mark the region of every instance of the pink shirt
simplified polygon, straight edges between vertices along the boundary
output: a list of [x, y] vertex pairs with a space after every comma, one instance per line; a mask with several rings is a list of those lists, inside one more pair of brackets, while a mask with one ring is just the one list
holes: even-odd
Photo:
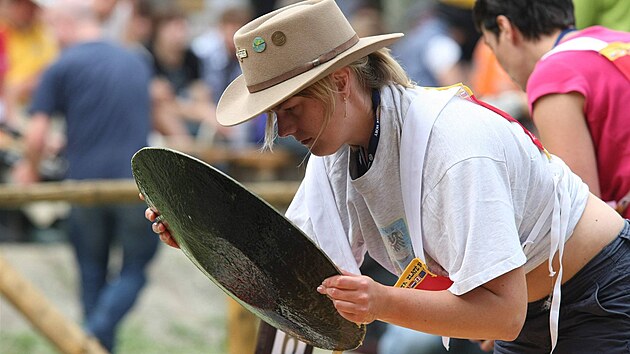
[[[606, 201], [617, 201], [630, 191], [630, 81], [607, 59], [594, 51], [564, 51], [552, 55], [538, 62], [527, 84], [527, 90], [530, 114], [534, 103], [539, 98], [547, 94], [577, 92], [585, 97], [584, 112], [596, 152], [598, 172], [602, 199]], [[584, 29], [568, 40], [580, 37], [592, 37], [608, 42], [630, 42], [630, 33], [614, 31], [598, 26]], [[630, 217], [630, 209], [625, 216]]]

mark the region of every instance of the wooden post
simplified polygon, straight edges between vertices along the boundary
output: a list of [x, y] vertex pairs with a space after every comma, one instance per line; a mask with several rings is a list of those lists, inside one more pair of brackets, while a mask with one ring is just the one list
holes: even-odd
[[0, 293], [21, 312], [32, 325], [36, 328], [57, 347], [60, 352], [67, 354], [106, 354], [107, 352], [98, 341], [87, 336], [78, 325], [67, 318], [51, 303], [47, 299], [41, 292], [19, 274], [0, 254]]
[[228, 353], [233, 354], [254, 353], [256, 347], [257, 331], [259, 320], [255, 315], [245, 309], [238, 302], [227, 296], [228, 308], [228, 324], [227, 328], [228, 338]]

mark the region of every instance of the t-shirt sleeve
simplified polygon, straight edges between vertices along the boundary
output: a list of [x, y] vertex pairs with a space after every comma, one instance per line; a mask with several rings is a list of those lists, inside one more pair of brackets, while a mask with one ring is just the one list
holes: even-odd
[[515, 221], [507, 168], [504, 162], [485, 157], [476, 157], [461, 161], [448, 169], [433, 189], [427, 192], [423, 202], [423, 233], [425, 239], [430, 239], [426, 244], [425, 249], [449, 274], [454, 283], [449, 290], [456, 295], [461, 295], [491, 280], [525, 264], [526, 256], [522, 250]]
[[29, 112], [30, 115], [41, 113], [51, 116], [55, 113], [64, 111], [62, 106], [61, 108], [61, 102], [60, 95], [62, 95], [60, 83], [60, 77], [59, 66], [53, 65], [43, 73], [42, 77], [34, 93]]
[[577, 92], [586, 97], [589, 97], [588, 87], [588, 83], [578, 70], [572, 65], [570, 61], [562, 59], [566, 53], [559, 53], [553, 55], [546, 59], [538, 62], [534, 70], [527, 83], [526, 89], [530, 114], [532, 113], [534, 103], [540, 98], [546, 95], [559, 93], [560, 94], [571, 92]]

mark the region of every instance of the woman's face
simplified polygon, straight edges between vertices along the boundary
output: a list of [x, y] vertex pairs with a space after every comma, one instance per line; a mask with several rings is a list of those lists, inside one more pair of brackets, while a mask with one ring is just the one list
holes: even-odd
[[180, 51], [185, 50], [188, 44], [188, 39], [189, 31], [188, 24], [185, 18], [173, 18], [162, 23], [156, 30], [156, 40], [174, 50]]
[[274, 109], [277, 116], [278, 133], [280, 137], [292, 136], [299, 142], [308, 148], [314, 155], [321, 156], [329, 155], [335, 153], [343, 144], [347, 143], [347, 133], [349, 128], [344, 122], [344, 103], [335, 94], [336, 103], [335, 105], [336, 109], [327, 123], [325, 116], [325, 111], [323, 103], [317, 99], [299, 96], [295, 96], [285, 101]]
[[498, 35], [484, 28], [482, 30], [482, 38], [485, 43], [494, 53], [499, 63], [508, 74], [514, 82], [524, 90], [526, 86], [529, 76], [533, 68], [530, 64], [526, 55], [524, 55], [524, 42], [521, 34], [521, 39], [517, 40], [518, 36], [516, 27], [505, 16], [501, 15], [497, 17], [497, 23], [499, 27], [499, 33]]
[[519, 70], [522, 64], [518, 61], [518, 57], [515, 53], [514, 49], [506, 38], [501, 38], [492, 32], [482, 29], [482, 38], [484, 42], [493, 52], [499, 63], [513, 81], [520, 85], [522, 84], [522, 79], [519, 74]]

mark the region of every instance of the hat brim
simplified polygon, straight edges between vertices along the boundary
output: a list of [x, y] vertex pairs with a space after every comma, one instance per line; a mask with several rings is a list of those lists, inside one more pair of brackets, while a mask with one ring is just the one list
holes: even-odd
[[361, 38], [355, 45], [337, 56], [333, 59], [310, 70], [266, 89], [251, 94], [248, 90], [243, 75], [236, 78], [226, 89], [218, 102], [216, 114], [217, 120], [221, 125], [228, 126], [237, 125], [253, 118], [271, 109], [318, 80], [338, 69], [383, 47], [387, 47], [401, 37], [403, 33], [395, 33]]

